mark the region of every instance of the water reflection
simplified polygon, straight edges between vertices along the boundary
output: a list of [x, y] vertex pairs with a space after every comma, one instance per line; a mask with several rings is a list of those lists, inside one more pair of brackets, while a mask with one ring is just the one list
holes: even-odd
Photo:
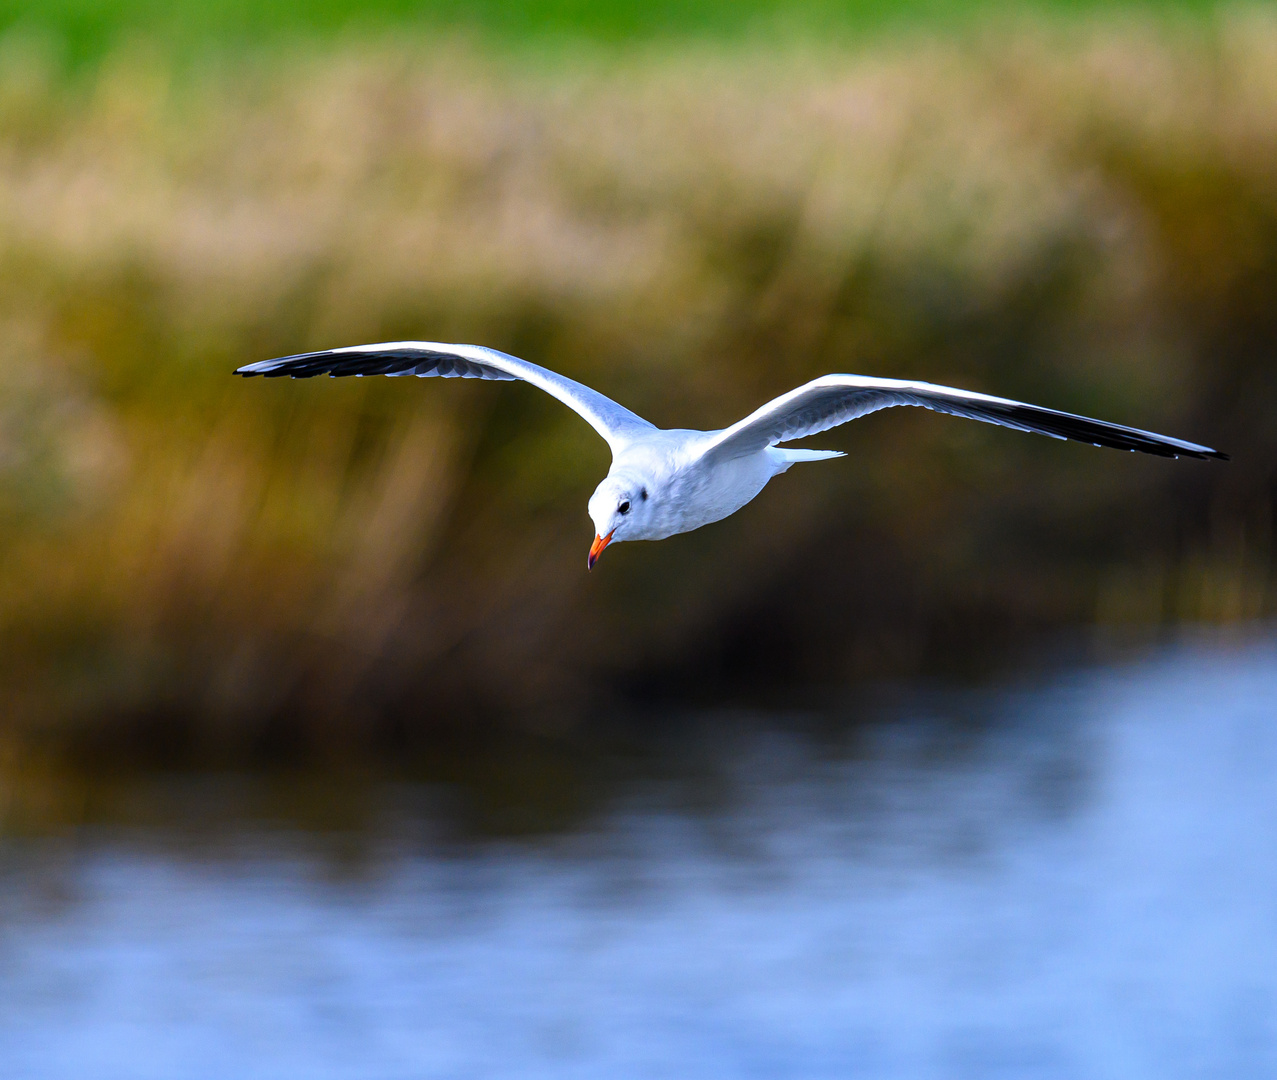
[[152, 809], [101, 827], [9, 837], [0, 889], [0, 1059], [5, 1077], [325, 1077], [586, 1076], [1157, 1077], [1277, 1075], [1277, 648], [1180, 647], [1133, 667], [1063, 672], [1033, 687], [888, 695], [867, 724], [724, 715], [678, 729], [642, 768], [611, 766], [606, 790], [574, 828], [526, 836], [467, 834], [464, 788], [434, 784], [368, 784], [326, 830], [282, 825], [259, 781], [171, 781], [167, 795], [130, 795]]

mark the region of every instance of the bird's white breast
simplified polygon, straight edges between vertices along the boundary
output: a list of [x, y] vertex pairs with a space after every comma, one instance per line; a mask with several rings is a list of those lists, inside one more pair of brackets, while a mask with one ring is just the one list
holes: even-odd
[[[753, 499], [777, 472], [781, 471], [769, 450], [711, 464], [704, 461], [685, 438], [681, 440], [655, 440], [618, 460], [612, 472], [632, 469], [650, 478], [655, 502], [640, 534], [633, 539], [661, 539], [718, 521], [734, 513]], [[699, 432], [688, 432], [686, 436], [704, 436]]]

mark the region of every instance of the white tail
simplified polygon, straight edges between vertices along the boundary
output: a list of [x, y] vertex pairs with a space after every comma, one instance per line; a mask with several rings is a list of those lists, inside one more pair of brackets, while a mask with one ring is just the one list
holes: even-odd
[[777, 474], [782, 473], [795, 463], [825, 460], [842, 457], [846, 454], [840, 451], [822, 450], [790, 449], [771, 447], [770, 453], [777, 464]]

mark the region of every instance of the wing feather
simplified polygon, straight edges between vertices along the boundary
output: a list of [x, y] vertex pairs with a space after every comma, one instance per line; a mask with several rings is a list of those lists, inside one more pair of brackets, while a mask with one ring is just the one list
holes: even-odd
[[235, 372], [244, 376], [308, 378], [326, 373], [332, 377], [377, 375], [483, 379], [497, 381], [522, 380], [531, 383], [575, 410], [607, 441], [614, 455], [653, 425], [599, 392], [546, 368], [482, 346], [428, 342], [407, 341], [348, 347], [293, 355], [254, 363], [240, 368]]
[[1150, 432], [1019, 402], [927, 383], [838, 374], [820, 377], [771, 401], [737, 423], [714, 434], [701, 452], [707, 457], [726, 459], [753, 453], [765, 447], [817, 433], [891, 406], [914, 406], [1028, 432], [1167, 457], [1185, 457], [1228, 460], [1226, 454], [1201, 445]]

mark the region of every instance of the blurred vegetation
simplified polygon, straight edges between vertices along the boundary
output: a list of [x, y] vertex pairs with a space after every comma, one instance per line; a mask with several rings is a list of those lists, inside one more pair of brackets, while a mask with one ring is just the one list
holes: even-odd
[[[0, 665], [4, 757], [34, 745], [212, 761], [410, 749], [456, 729], [506, 723], [546, 735], [653, 700], [792, 700], [800, 690], [965, 664], [1070, 626], [1110, 636], [1183, 621], [1245, 622], [1271, 614], [1277, 458], [1277, 19], [1268, 8], [1222, 9], [1189, 25], [1131, 15], [995, 25], [960, 35], [850, 43], [678, 42], [627, 52], [520, 55], [450, 35], [361, 35], [182, 67], [152, 40], [114, 44], [86, 73], [39, 34], [17, 29], [0, 43]], [[833, 370], [916, 377], [1022, 398], [1209, 443], [1236, 455], [1228, 466], [1140, 458], [894, 409], [809, 442], [849, 450], [848, 460], [796, 469], [729, 521], [667, 542], [619, 546], [588, 576], [586, 498], [607, 468], [607, 449], [575, 415], [526, 386], [406, 380], [239, 381], [229, 371], [243, 362], [307, 349], [408, 337], [486, 343], [584, 379], [663, 426], [722, 426], [804, 379]]]
[[[850, 39], [907, 29], [949, 30], [1008, 16], [1065, 17], [1115, 10], [1110, 0], [750, 0], [217, 0], [0, 0], [0, 33], [17, 30], [56, 42], [63, 61], [73, 68], [94, 64], [124, 42], [141, 38], [160, 46], [170, 58], [291, 43], [329, 41], [352, 34], [461, 33], [504, 47], [544, 49], [552, 41], [630, 47], [641, 42], [669, 42], [693, 38], [716, 41], [764, 36], [774, 45], [778, 36], [808, 40], [817, 37]], [[1221, 7], [1219, 0], [1121, 0], [1120, 9], [1176, 19], [1209, 15]]]

